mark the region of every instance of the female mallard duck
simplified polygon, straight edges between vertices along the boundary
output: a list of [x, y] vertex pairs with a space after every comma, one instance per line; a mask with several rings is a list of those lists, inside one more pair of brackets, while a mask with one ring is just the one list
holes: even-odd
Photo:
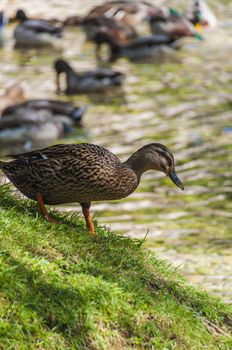
[[57, 145], [31, 152], [12, 156], [15, 160], [8, 162], [0, 162], [0, 168], [10, 180], [25, 196], [38, 202], [42, 214], [49, 222], [56, 222], [49, 214], [46, 209], [45, 204], [51, 204], [53, 205], [76, 202], [80, 203], [86, 222], [87, 227], [92, 235], [96, 234], [94, 228], [90, 214], [91, 201], [113, 200], [124, 198], [133, 193], [139, 184], [142, 174], [149, 170], [155, 170], [163, 172], [180, 188], [185, 189], [175, 171], [174, 157], [167, 147], [158, 143], [154, 143], [146, 145], [138, 150], [130, 157], [125, 162], [121, 162], [119, 158], [105, 148], [96, 145], [83, 143], [84, 144], [63, 144]]
[[218, 22], [216, 17], [208, 5], [205, 0], [190, 0], [189, 11], [188, 9], [187, 15], [188, 19], [194, 24], [197, 29], [202, 27], [208, 29], [214, 29], [218, 26]]
[[116, 21], [128, 25], [132, 25], [132, 26], [141, 24], [147, 17], [155, 13], [158, 8], [154, 6], [147, 1], [129, 0], [115, 0], [113, 1], [107, 1], [102, 4], [95, 7], [91, 9], [87, 16], [93, 16], [95, 17], [100, 16], [104, 16], [109, 18], [113, 18]]
[[21, 22], [16, 28], [14, 32], [15, 43], [15, 47], [33, 47], [37, 48], [42, 47], [52, 47], [57, 45], [57, 39], [61, 39], [63, 27], [61, 26], [55, 25], [46, 20], [42, 19], [29, 19], [26, 15], [23, 10], [18, 10], [16, 15], [16, 19]]
[[82, 22], [82, 26], [86, 34], [86, 39], [94, 42], [96, 34], [100, 31], [104, 31], [117, 40], [118, 42], [123, 44], [128, 42], [129, 40], [137, 38], [138, 36], [135, 30], [132, 26], [126, 25], [122, 23], [116, 21], [112, 18], [109, 18], [105, 16], [88, 16], [84, 18]]
[[173, 38], [191, 37], [195, 37], [200, 40], [204, 38], [197, 32], [193, 24], [186, 17], [182, 16], [179, 12], [174, 9], [160, 8], [160, 11], [153, 15], [149, 17], [149, 21], [152, 33], [155, 35], [168, 35]]
[[97, 93], [106, 92], [111, 87], [115, 88], [121, 86], [124, 80], [124, 75], [118, 71], [114, 71], [110, 69], [99, 69], [80, 73], [76, 73], [68, 63], [61, 59], [59, 59], [54, 62], [54, 68], [56, 72], [57, 81], [57, 92], [59, 93], [61, 92], [60, 81], [60, 74], [66, 74], [66, 88], [64, 92], [67, 94], [84, 93]]
[[79, 127], [81, 124], [82, 118], [87, 108], [86, 106], [82, 107], [77, 107], [70, 103], [62, 101], [45, 99], [36, 99], [32, 100], [27, 100], [24, 102], [19, 104], [15, 104], [8, 107], [2, 112], [2, 117], [12, 117], [14, 116], [18, 118], [21, 116], [29, 115], [34, 116], [35, 120], [38, 112], [45, 112], [49, 118], [54, 118], [61, 121], [64, 126], [64, 131], [68, 131], [73, 126]]
[[102, 60], [101, 55], [101, 46], [105, 43], [109, 45], [110, 49], [110, 57], [108, 58], [108, 62], [113, 62], [119, 58], [124, 57], [132, 61], [140, 61], [144, 62], [151, 61], [156, 58], [160, 57], [160, 54], [173, 54], [173, 49], [179, 48], [179, 43], [176, 39], [171, 37], [167, 35], [160, 35], [148, 36], [136, 39], [127, 44], [123, 45], [118, 43], [114, 38], [107, 33], [102, 31], [97, 33], [95, 37], [96, 49], [96, 56], [98, 60]]

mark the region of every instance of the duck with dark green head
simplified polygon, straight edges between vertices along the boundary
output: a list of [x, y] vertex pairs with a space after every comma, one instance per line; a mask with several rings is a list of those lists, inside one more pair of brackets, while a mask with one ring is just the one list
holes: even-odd
[[42, 214], [49, 222], [56, 222], [56, 220], [50, 216], [44, 204], [49, 204], [53, 205], [78, 202], [81, 206], [86, 222], [87, 227], [91, 235], [95, 235], [95, 231], [90, 214], [90, 210], [91, 202], [95, 201], [112, 200], [124, 198], [133, 193], [139, 184], [143, 173], [149, 170], [153, 170], [162, 172], [168, 176], [174, 184], [183, 190], [184, 186], [176, 173], [175, 168], [174, 157], [167, 147], [158, 143], [151, 143], [139, 149], [125, 161], [121, 162], [119, 158], [108, 150], [98, 145], [84, 143], [82, 144], [63, 144], [57, 145], [31, 152], [12, 156], [15, 160], [8, 162], [0, 162], [0, 168], [14, 185], [27, 197], [38, 202]]
[[185, 37], [194, 37], [199, 40], [203, 40], [203, 36], [198, 32], [194, 26], [187, 17], [181, 14], [180, 12], [173, 8], [161, 8], [159, 12], [150, 16], [149, 21], [151, 30], [154, 35], [168, 35], [172, 38], [179, 39]]

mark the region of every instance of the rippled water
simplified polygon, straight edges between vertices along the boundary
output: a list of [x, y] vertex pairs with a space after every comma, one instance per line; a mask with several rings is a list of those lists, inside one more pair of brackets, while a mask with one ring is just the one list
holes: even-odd
[[[176, 158], [178, 172], [185, 185], [185, 192], [180, 191], [161, 173], [149, 172], [145, 174], [138, 190], [128, 198], [120, 201], [95, 203], [92, 208], [97, 220], [117, 231], [136, 237], [143, 238], [147, 231], [147, 240], [145, 244], [159, 256], [172, 262], [194, 282], [232, 302], [232, 276], [231, 272], [232, 260], [232, 235], [231, 231], [232, 213], [232, 90], [232, 67], [231, 63], [232, 45], [232, 24], [230, 20], [232, 13], [232, 6], [229, 1], [208, 1], [219, 17], [220, 25], [217, 31], [205, 33], [205, 42], [200, 42], [190, 39], [185, 40], [183, 49], [166, 63], [134, 65], [122, 59], [113, 66], [126, 73], [127, 77], [124, 89], [125, 101], [117, 99], [103, 103], [96, 103], [84, 96], [76, 96], [71, 99], [78, 104], [88, 103], [90, 107], [84, 122], [85, 128], [64, 141], [87, 141], [105, 146], [125, 160], [136, 149], [149, 142], [161, 142], [170, 147]], [[62, 55], [71, 61], [77, 70], [95, 68], [94, 49], [91, 43], [86, 43], [83, 33], [77, 28], [66, 30], [61, 51], [44, 50], [40, 51], [30, 50], [26, 52], [13, 50], [12, 32], [13, 25], [6, 30], [6, 45], [0, 52], [1, 67], [0, 84], [1, 91], [17, 78], [26, 81], [29, 98], [56, 97], [52, 63], [55, 58]], [[45, 17], [57, 17], [62, 18], [75, 13], [83, 13], [89, 8], [100, 1], [84, 1], [71, 0], [33, 1], [40, 6], [31, 7], [31, 1], [27, 0], [22, 4], [31, 15], [39, 14]], [[8, 13], [22, 5], [21, 1], [8, 1], [7, 8]], [[185, 4], [177, 0], [167, 3], [173, 5]], [[74, 206], [70, 209], [80, 209]]]

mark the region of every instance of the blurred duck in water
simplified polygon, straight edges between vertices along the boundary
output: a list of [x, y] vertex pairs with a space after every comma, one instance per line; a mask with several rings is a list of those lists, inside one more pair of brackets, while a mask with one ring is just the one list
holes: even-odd
[[129, 0], [116, 0], [114, 1], [105, 1], [102, 5], [98, 5], [91, 9], [87, 16], [90, 17], [104, 16], [113, 19], [117, 22], [132, 26], [140, 24], [145, 21], [148, 16], [155, 14], [158, 8], [153, 5], [147, 1]]
[[50, 118], [55, 118], [56, 120], [60, 120], [63, 124], [65, 133], [74, 127], [78, 127], [82, 126], [82, 119], [85, 112], [88, 106], [80, 107], [74, 106], [73, 104], [62, 101], [43, 99], [35, 99], [33, 100], [28, 100], [22, 103], [12, 105], [3, 110], [2, 114], [2, 118], [6, 118], [13, 117], [20, 118], [23, 116], [34, 116], [34, 120], [36, 120], [36, 116], [39, 112], [39, 117], [43, 112]]
[[25, 101], [26, 97], [26, 93], [25, 88], [22, 83], [23, 82], [17, 82], [13, 84], [13, 85], [6, 89], [6, 90], [0, 97], [0, 115], [2, 111], [10, 105], [17, 103], [19, 103]]
[[55, 25], [48, 21], [43, 19], [29, 19], [23, 10], [18, 10], [16, 14], [15, 19], [20, 22], [17, 26], [14, 32], [15, 44], [15, 48], [26, 47], [31, 48], [31, 47], [35, 48], [48, 47], [56, 47], [59, 41], [62, 36], [63, 27], [59, 25]]
[[1, 151], [5, 148], [8, 149], [8, 147], [13, 148], [22, 147], [23, 150], [30, 150], [34, 146], [42, 146], [47, 145], [49, 141], [58, 139], [63, 136], [64, 131], [63, 124], [58, 120], [51, 118], [50, 113], [43, 111], [39, 111], [33, 114], [29, 112], [25, 114], [11, 115], [8, 116], [6, 115], [0, 119], [0, 141]]
[[42, 146], [51, 141], [58, 139], [68, 132], [72, 131], [74, 127], [82, 127], [81, 123], [83, 115], [87, 107], [80, 108], [66, 102], [53, 100], [39, 99], [35, 100], [28, 100], [22, 103], [13, 105], [6, 108], [2, 113], [0, 121], [0, 146], [17, 145], [21, 145], [23, 150], [28, 150], [35, 146]]
[[101, 54], [101, 48], [102, 44], [108, 44], [110, 49], [110, 55], [107, 60], [108, 62], [112, 62], [116, 61], [119, 57], [124, 57], [134, 62], [151, 62], [155, 59], [160, 57], [160, 55], [173, 55], [175, 49], [180, 47], [178, 40], [167, 35], [160, 35], [148, 36], [136, 39], [132, 41], [128, 44], [123, 45], [119, 43], [111, 36], [107, 32], [99, 31], [95, 37], [96, 49], [96, 55], [98, 60], [103, 60]]
[[116, 40], [121, 43], [124, 44], [133, 39], [137, 38], [138, 36], [135, 30], [132, 26], [126, 25], [122, 23], [115, 21], [114, 18], [109, 18], [105, 16], [89, 16], [85, 17], [82, 23], [83, 30], [85, 31], [87, 40], [94, 41], [95, 39], [96, 34], [100, 31], [104, 31], [106, 32]]
[[195, 25], [196, 29], [201, 29], [202, 27], [208, 29], [214, 29], [218, 26], [218, 22], [216, 17], [208, 5], [205, 0], [190, 0], [190, 5], [187, 14], [188, 19]]
[[[59, 59], [54, 62], [54, 68], [56, 73], [57, 93], [74, 94], [81, 93], [85, 93], [89, 94], [94, 93], [100, 93], [107, 92], [111, 88], [118, 88], [122, 85], [124, 80], [124, 76], [122, 73], [106, 68], [98, 69], [79, 73], [75, 72], [71, 66], [63, 59]], [[65, 73], [66, 77], [66, 88], [61, 92], [60, 79], [60, 75]]]
[[160, 8], [160, 11], [153, 15], [149, 17], [149, 21], [152, 33], [155, 35], [168, 35], [172, 38], [176, 39], [186, 37], [195, 37], [200, 40], [203, 40], [203, 38], [196, 30], [194, 26], [187, 17], [184, 16], [174, 9]]

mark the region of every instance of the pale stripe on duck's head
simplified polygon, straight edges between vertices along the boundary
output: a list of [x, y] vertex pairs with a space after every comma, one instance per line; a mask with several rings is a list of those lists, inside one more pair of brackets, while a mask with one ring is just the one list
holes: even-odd
[[[151, 156], [153, 154], [152, 153], [156, 153], [156, 156], [153, 155], [155, 162], [154, 160], [155, 169], [161, 171], [163, 171], [172, 181], [175, 185], [179, 187], [183, 190], [184, 186], [180, 179], [178, 177], [175, 170], [175, 163], [173, 155], [167, 147], [159, 143], [153, 143], [147, 146], [151, 149]], [[157, 164], [157, 153], [159, 158]]]
[[175, 170], [175, 164], [173, 155], [167, 147], [162, 144], [158, 143], [152, 143], [143, 147], [135, 153], [140, 154], [140, 160], [143, 164], [144, 171], [152, 169], [164, 172], [172, 181], [174, 184], [183, 190], [184, 186], [180, 179], [178, 177]]

